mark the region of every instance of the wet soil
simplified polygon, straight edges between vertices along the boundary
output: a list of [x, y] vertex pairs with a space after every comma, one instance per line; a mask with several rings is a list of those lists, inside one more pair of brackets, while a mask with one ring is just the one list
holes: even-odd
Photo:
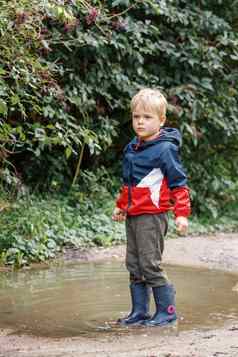
[[[238, 320], [223, 320], [217, 328], [204, 328], [187, 331], [179, 331], [176, 327], [164, 328], [141, 329], [137, 331], [130, 329], [126, 331], [99, 336], [62, 338], [51, 338], [35, 337], [27, 335], [15, 335], [12, 330], [0, 329], [0, 357], [30, 356], [37, 357], [50, 356], [54, 357], [63, 356], [86, 357], [166, 357], [202, 357], [221, 356], [238, 357]], [[216, 270], [219, 275], [224, 271], [232, 273], [237, 279], [234, 289], [238, 288], [238, 233], [231, 234], [219, 234], [215, 236], [191, 237], [175, 239], [166, 241], [166, 247], [164, 255], [164, 264], [168, 264], [203, 268]], [[125, 247], [120, 246], [106, 249], [91, 249], [87, 251], [67, 250], [64, 256], [64, 262], [98, 261], [113, 260], [120, 261], [124, 259]], [[227, 304], [231, 303], [228, 298]]]

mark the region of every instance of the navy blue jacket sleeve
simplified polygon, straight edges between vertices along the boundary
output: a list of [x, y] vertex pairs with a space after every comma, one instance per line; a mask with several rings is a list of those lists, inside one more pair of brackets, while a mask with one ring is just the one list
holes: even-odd
[[187, 182], [187, 179], [185, 171], [183, 167], [179, 156], [178, 147], [177, 145], [170, 142], [164, 142], [162, 145], [160, 157], [161, 165], [161, 170], [163, 173], [166, 178], [167, 176], [168, 184], [169, 188], [172, 189], [178, 187], [186, 186]]

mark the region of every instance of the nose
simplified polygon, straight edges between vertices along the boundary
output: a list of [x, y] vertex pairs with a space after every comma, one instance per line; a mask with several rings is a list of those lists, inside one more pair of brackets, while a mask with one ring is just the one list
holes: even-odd
[[138, 119], [138, 123], [140, 124], [143, 123], [143, 117], [141, 115]]

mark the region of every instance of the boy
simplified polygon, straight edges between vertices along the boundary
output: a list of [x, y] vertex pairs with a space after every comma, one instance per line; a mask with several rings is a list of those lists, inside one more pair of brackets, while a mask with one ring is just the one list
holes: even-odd
[[[167, 103], [165, 98], [159, 90], [147, 89], [142, 89], [132, 98], [131, 105], [133, 128], [137, 136], [124, 148], [123, 169], [123, 178], [124, 184], [116, 203], [112, 218], [116, 221], [126, 220], [127, 247], [126, 256], [126, 266], [130, 274], [130, 288], [132, 304], [132, 311], [128, 316], [119, 320], [122, 325], [142, 324], [148, 326], [165, 325], [177, 320], [175, 305], [175, 291], [173, 286], [169, 281], [161, 266], [162, 255], [164, 247], [164, 238], [167, 232], [168, 223], [167, 212], [173, 209], [178, 232], [182, 234], [186, 233], [188, 226], [188, 217], [190, 213], [190, 202], [186, 176], [179, 157], [179, 148], [181, 144], [181, 136], [177, 129], [163, 127], [166, 119], [166, 113]], [[152, 287], [156, 310], [153, 316], [149, 315], [149, 287]]]

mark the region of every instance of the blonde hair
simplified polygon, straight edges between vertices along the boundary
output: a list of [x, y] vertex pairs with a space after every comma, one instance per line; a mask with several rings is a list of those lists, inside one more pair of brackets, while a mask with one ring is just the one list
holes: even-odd
[[131, 111], [134, 112], [137, 106], [142, 106], [144, 110], [151, 110], [157, 113], [159, 119], [164, 119], [165, 121], [166, 116], [167, 104], [168, 106], [167, 101], [163, 94], [158, 90], [156, 89], [155, 89], [146, 88], [142, 89], [132, 98], [131, 103]]

